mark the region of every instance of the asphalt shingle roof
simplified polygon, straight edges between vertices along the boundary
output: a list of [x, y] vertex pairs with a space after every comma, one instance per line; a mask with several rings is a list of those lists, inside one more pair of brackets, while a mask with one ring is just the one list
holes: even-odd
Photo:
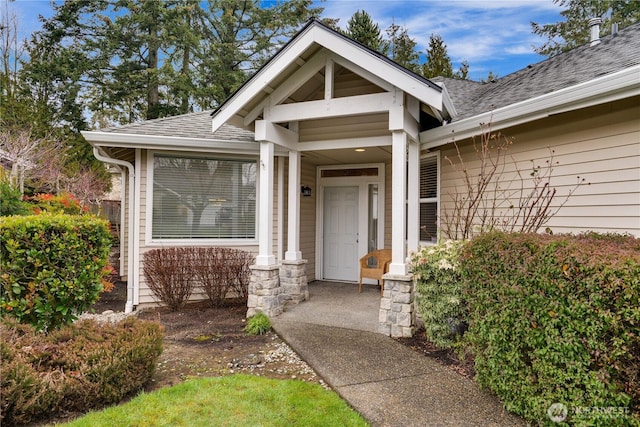
[[228, 124], [223, 124], [214, 134], [212, 131], [211, 110], [204, 111], [162, 118], [124, 125], [111, 127], [100, 129], [101, 132], [109, 132], [127, 134], [147, 135], [154, 136], [165, 136], [191, 138], [211, 140], [219, 140], [242, 141], [254, 142], [254, 133]]
[[602, 38], [599, 44], [592, 46], [588, 43], [525, 68], [492, 82], [486, 83], [470, 82], [446, 78], [438, 78], [433, 80], [444, 82], [458, 114], [457, 120], [477, 115], [498, 108], [539, 96], [584, 82], [636, 65], [640, 64], [640, 23], [636, 23], [619, 31], [617, 35], [610, 35]]

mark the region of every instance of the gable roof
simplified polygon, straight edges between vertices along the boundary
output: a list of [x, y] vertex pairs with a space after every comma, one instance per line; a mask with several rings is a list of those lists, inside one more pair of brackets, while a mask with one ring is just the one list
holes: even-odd
[[479, 133], [478, 124], [491, 122], [493, 130], [497, 130], [556, 114], [640, 94], [640, 22], [620, 30], [617, 34], [603, 37], [600, 43], [591, 47], [589, 43], [529, 66], [493, 82], [485, 83], [467, 82], [445, 78], [434, 79], [445, 88], [458, 114], [450, 124], [422, 132], [420, 138], [424, 148], [430, 149], [451, 142], [453, 131], [458, 141]]
[[502, 107], [572, 86], [640, 64], [640, 22], [622, 29], [617, 35], [609, 35], [602, 38], [599, 44], [592, 46], [588, 43], [524, 68], [492, 82], [482, 83], [445, 78], [432, 79], [444, 83], [458, 113], [455, 120], [459, 120]]
[[438, 111], [442, 110], [442, 88], [429, 80], [406, 69], [385, 56], [351, 39], [314, 18], [310, 21], [264, 65], [212, 113], [214, 130], [232, 120], [238, 125], [246, 127], [256, 118], [249, 111], [259, 109], [260, 105], [275, 89], [279, 87], [292, 75], [301, 69], [315, 54], [324, 49], [349, 63], [355, 71], [374, 78], [375, 82], [385, 82], [406, 92], [425, 104]]

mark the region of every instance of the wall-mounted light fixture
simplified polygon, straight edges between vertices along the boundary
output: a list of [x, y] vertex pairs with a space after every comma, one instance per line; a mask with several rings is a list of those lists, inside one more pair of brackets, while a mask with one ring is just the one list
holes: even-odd
[[309, 186], [305, 185], [302, 185], [301, 188], [301, 192], [302, 196], [306, 197], [310, 197], [312, 194], [312, 190]]

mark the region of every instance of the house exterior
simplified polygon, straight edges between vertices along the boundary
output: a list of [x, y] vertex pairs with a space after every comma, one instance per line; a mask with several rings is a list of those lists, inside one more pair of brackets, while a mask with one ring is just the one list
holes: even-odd
[[575, 185], [576, 176], [584, 177], [590, 185], [581, 185], [547, 225], [555, 232], [601, 231], [640, 234], [640, 24], [633, 25], [614, 35], [534, 65], [489, 84], [440, 78], [430, 81], [408, 71], [379, 54], [312, 20], [283, 48], [218, 109], [84, 133], [98, 159], [120, 168], [123, 179], [122, 273], [129, 285], [126, 310], [155, 302], [141, 272], [145, 252], [158, 247], [197, 245], [241, 248], [255, 253], [247, 315], [260, 311], [272, 316], [279, 315], [286, 301], [301, 302], [308, 297], [307, 282], [317, 280], [357, 282], [359, 258], [373, 249], [390, 248], [393, 255], [380, 304], [380, 332], [392, 336], [411, 336], [414, 323], [414, 287], [407, 259], [414, 250], [438, 240], [442, 214], [451, 209], [451, 198], [463, 185], [447, 159], [457, 156], [456, 145], [470, 168], [474, 166], [473, 140], [483, 122], [514, 138], [512, 164], [544, 162], [553, 150], [555, 187], [560, 201]]

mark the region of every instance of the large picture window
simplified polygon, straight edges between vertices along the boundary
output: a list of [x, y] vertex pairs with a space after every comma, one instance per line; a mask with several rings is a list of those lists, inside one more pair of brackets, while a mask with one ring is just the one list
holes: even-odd
[[199, 157], [173, 156], [156, 154], [153, 159], [152, 230], [152, 239], [254, 239], [256, 226], [256, 160], [234, 160]]
[[420, 166], [420, 235], [420, 239], [421, 243], [437, 243], [438, 233], [438, 158], [435, 156], [430, 156], [421, 159]]

